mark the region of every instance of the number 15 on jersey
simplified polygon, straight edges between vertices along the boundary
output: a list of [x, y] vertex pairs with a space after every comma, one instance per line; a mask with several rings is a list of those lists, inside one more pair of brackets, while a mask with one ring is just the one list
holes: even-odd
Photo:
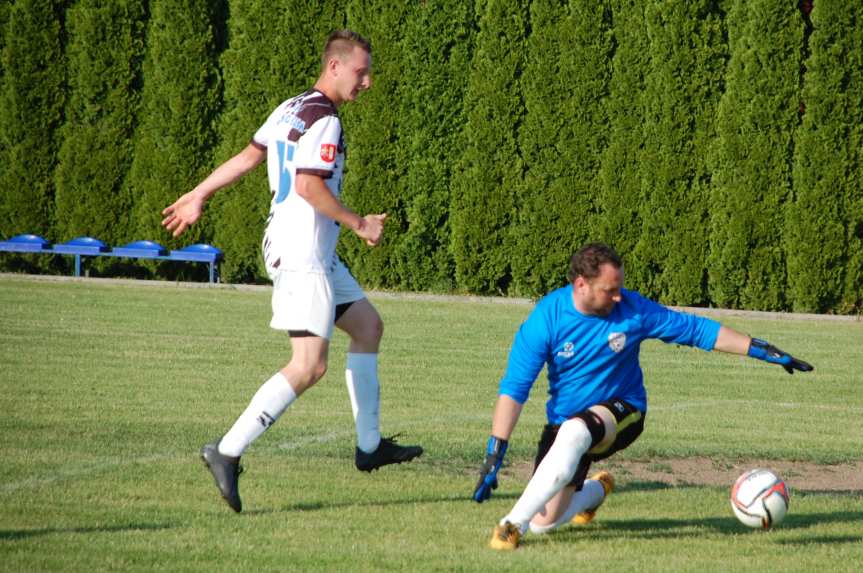
[[285, 200], [291, 191], [293, 180], [291, 172], [291, 163], [293, 159], [296, 146], [284, 141], [277, 141], [277, 149], [279, 169], [279, 176], [278, 191], [276, 195], [275, 202], [277, 204]]

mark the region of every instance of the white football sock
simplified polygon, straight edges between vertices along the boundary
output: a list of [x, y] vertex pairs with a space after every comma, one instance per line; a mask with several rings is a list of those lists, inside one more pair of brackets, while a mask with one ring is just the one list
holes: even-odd
[[281, 372], [277, 372], [259, 388], [246, 409], [219, 443], [218, 452], [224, 455], [234, 457], [239, 457], [251, 443], [267, 430], [281, 415], [296, 398], [296, 393]]
[[577, 514], [597, 507], [603, 502], [605, 495], [604, 489], [601, 483], [595, 480], [586, 480], [581, 491], [575, 492], [566, 510], [558, 520], [551, 524], [541, 525], [530, 523], [530, 532], [537, 534], [541, 534], [546, 533], [562, 525], [567, 523]]
[[525, 533], [533, 516], [541, 510], [551, 498], [567, 485], [574, 475], [582, 456], [591, 446], [591, 435], [583, 421], [577, 418], [568, 420], [561, 425], [556, 438], [550, 449], [538, 467], [523, 493], [511, 511], [500, 523], [507, 521], [516, 525]]
[[374, 452], [378, 447], [381, 437], [379, 429], [379, 385], [377, 373], [377, 353], [348, 353], [345, 377], [356, 427], [358, 449], [368, 453]]

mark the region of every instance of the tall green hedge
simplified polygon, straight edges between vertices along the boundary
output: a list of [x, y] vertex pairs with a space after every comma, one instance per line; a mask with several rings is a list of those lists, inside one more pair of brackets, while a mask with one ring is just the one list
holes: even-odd
[[783, 247], [784, 207], [790, 197], [793, 136], [798, 122], [801, 57], [804, 22], [796, 4], [782, 0], [736, 0], [727, 18], [730, 58], [725, 77], [725, 90], [719, 105], [717, 117], [718, 139], [712, 165], [713, 183], [711, 206], [710, 251], [708, 262], [711, 298], [715, 304], [723, 307], [777, 310], [786, 309], [786, 266]]
[[610, 7], [608, 2], [585, 3], [542, 0], [531, 3], [530, 35], [527, 42], [526, 63], [522, 83], [526, 114], [518, 136], [526, 169], [524, 184], [519, 191], [517, 241], [513, 255], [513, 291], [532, 296], [538, 296], [565, 283], [568, 261], [572, 253], [592, 237], [592, 225], [596, 216], [596, 201], [601, 192], [599, 173], [600, 157], [606, 145], [607, 121], [603, 99], [608, 93], [611, 69], [610, 58], [612, 49]]
[[414, 3], [374, 3], [363, 0], [354, 0], [347, 3], [347, 26], [368, 38], [372, 45], [373, 76], [371, 89], [359, 95], [357, 101], [348, 103], [340, 109], [348, 149], [342, 199], [347, 206], [362, 215], [384, 213], [388, 215], [382, 242], [374, 248], [370, 248], [353, 233], [347, 230], [342, 233], [339, 252], [360, 282], [369, 287], [393, 287], [398, 285], [398, 271], [391, 261], [407, 225], [403, 200], [406, 185], [405, 170], [408, 154], [398, 136], [400, 116], [392, 111], [399, 106], [399, 88], [402, 77], [404, 51], [401, 45], [404, 23], [411, 18]]
[[829, 311], [846, 312], [863, 303], [863, 4], [838, 0], [818, 0], [811, 15], [814, 30], [809, 42], [810, 56], [806, 61], [802, 99], [805, 112], [795, 148], [794, 179], [794, 200], [790, 206], [786, 225], [789, 293], [795, 311]]
[[217, 66], [218, 40], [224, 35], [218, 28], [218, 22], [224, 22], [225, 0], [152, 0], [147, 36], [147, 49], [143, 67], [144, 84], [139, 125], [136, 133], [133, 160], [126, 187], [133, 202], [133, 218], [130, 228], [136, 238], [154, 240], [164, 245], [175, 247], [208, 239], [209, 218], [204, 218], [180, 239], [174, 241], [161, 226], [161, 210], [175, 200], [177, 196], [194, 187], [207, 173], [212, 163], [211, 154], [216, 142], [214, 120], [220, 108], [221, 84]]
[[67, 23], [70, 31], [68, 54], [70, 92], [66, 112], [66, 122], [62, 129], [56, 180], [57, 237], [67, 239], [81, 235], [94, 236], [112, 245], [129, 238], [131, 201], [123, 185], [131, 163], [136, 119], [139, 106], [146, 17], [145, 5], [135, 0], [117, 0], [110, 2], [95, 0], [80, 0], [69, 10]]
[[[310, 3], [298, 0], [275, 3], [264, 0], [233, 0], [230, 5], [230, 18], [228, 22], [228, 47], [223, 53], [220, 61], [224, 76], [224, 112], [219, 122], [220, 144], [215, 154], [215, 165], [226, 160], [246, 146], [274, 108], [283, 101], [300, 93], [312, 86], [319, 72], [320, 52], [330, 31], [344, 26], [344, 10], [341, 1]], [[266, 276], [259, 251], [270, 200], [265, 163], [231, 188], [218, 194], [209, 208], [214, 224], [213, 243], [226, 252], [222, 270], [224, 279], [231, 282], [264, 281]]]
[[464, 149], [452, 182], [451, 222], [456, 284], [458, 289], [478, 293], [506, 293], [511, 281], [511, 254], [515, 236], [514, 230], [516, 191], [521, 188], [524, 168], [518, 144], [518, 131], [524, 116], [521, 79], [524, 67], [523, 54], [528, 18], [525, 1], [489, 0], [479, 4], [479, 27], [464, 102], [466, 113]]
[[403, 30], [401, 87], [398, 93], [398, 146], [406, 157], [400, 199], [404, 204], [404, 230], [390, 258], [399, 287], [411, 290], [451, 291], [454, 286], [454, 261], [450, 246], [451, 229], [449, 207], [451, 201], [450, 182], [460, 173], [453, 167], [462, 150], [464, 114], [463, 98], [468, 77], [474, 29], [474, 14], [465, 3], [455, 0], [430, 0], [418, 4], [410, 14]]
[[7, 30], [7, 26], [9, 19], [12, 6], [12, 0], [0, 0], [0, 93], [2, 93], [3, 85], [3, 79], [5, 72], [4, 58], [2, 56], [6, 42]]
[[707, 278], [706, 263], [708, 239], [709, 173], [706, 158], [715, 136], [714, 122], [725, 61], [722, 22], [717, 0], [699, 0], [688, 2], [649, 4], [646, 11], [646, 33], [650, 41], [643, 99], [643, 121], [644, 145], [639, 154], [637, 167], [641, 186], [641, 234], [630, 257], [637, 262], [642, 274], [640, 282], [642, 293], [669, 303], [699, 305], [707, 302]]
[[[781, 0], [601, 0], [595, 3], [572, 0], [430, 0], [396, 5], [382, 0], [297, 1], [233, 0], [0, 0], [0, 231], [4, 236], [32, 230], [57, 241], [88, 233], [114, 244], [147, 236], [174, 244], [158, 226], [159, 210], [244, 147], [275, 106], [311, 86], [319, 73], [319, 54], [328, 32], [349, 25], [373, 42], [373, 89], [341, 110], [349, 148], [343, 200], [356, 211], [390, 213], [383, 244], [372, 250], [346, 232], [339, 251], [366, 287], [537, 296], [562, 283], [569, 254], [586, 240], [609, 241], [625, 257], [628, 286], [672, 304], [847, 313], [863, 310], [863, 199], [861, 195], [863, 27], [859, 2], [815, 0], [811, 17], [803, 14], [813, 3]], [[212, 200], [203, 219], [181, 242], [207, 240], [226, 251], [221, 277], [230, 282], [265, 282], [259, 245], [270, 202], [264, 166]], [[26, 257], [3, 257], [0, 269], [21, 269]]]
[[650, 58], [644, 11], [647, 0], [612, 0], [613, 36], [615, 47], [611, 62], [612, 70], [608, 95], [605, 100], [608, 117], [608, 144], [601, 157], [600, 174], [602, 186], [597, 199], [598, 215], [593, 225], [595, 239], [613, 245], [623, 258], [626, 265], [626, 280], [628, 288], [639, 289], [648, 284], [644, 268], [632, 255], [640, 237], [642, 224], [640, 206], [642, 200], [639, 164], [639, 152], [644, 144], [644, 112], [643, 93], [645, 89], [645, 75], [650, 68]]
[[52, 239], [57, 235], [54, 226], [54, 191], [53, 175], [57, 159], [57, 132], [64, 120], [63, 109], [65, 97], [65, 66], [63, 54], [63, 2], [56, 0], [17, 0], [14, 4], [4, 3], [2, 8], [3, 26], [2, 64], [3, 75], [0, 90], [0, 240], [22, 233], [36, 233]]

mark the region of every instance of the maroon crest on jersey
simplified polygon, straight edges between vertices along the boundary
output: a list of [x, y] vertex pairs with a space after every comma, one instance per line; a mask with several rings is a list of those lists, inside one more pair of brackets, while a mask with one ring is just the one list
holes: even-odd
[[336, 157], [336, 146], [333, 144], [321, 144], [320, 155], [321, 159], [325, 162], [330, 163], [334, 162]]

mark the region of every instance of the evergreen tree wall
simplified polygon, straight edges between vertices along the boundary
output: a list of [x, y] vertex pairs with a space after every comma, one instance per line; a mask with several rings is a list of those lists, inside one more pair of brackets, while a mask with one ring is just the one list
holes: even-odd
[[117, 0], [110, 2], [95, 0], [80, 0], [67, 12], [69, 29], [68, 62], [70, 92], [61, 139], [56, 177], [57, 238], [68, 239], [82, 235], [92, 236], [114, 245], [129, 236], [131, 200], [122, 188], [131, 162], [136, 121], [139, 104], [146, 18], [146, 5], [136, 0]]
[[522, 82], [526, 111], [519, 138], [526, 169], [525, 182], [519, 194], [517, 242], [513, 258], [513, 290], [524, 295], [538, 296], [565, 283], [570, 255], [591, 238], [601, 184], [599, 177], [599, 159], [606, 145], [607, 121], [603, 99], [608, 95], [611, 68], [610, 57], [612, 52], [609, 2], [562, 2], [558, 0], [535, 0], [531, 5], [531, 32], [527, 44], [527, 61]]
[[643, 111], [644, 146], [638, 155], [637, 168], [641, 185], [640, 219], [642, 223], [640, 236], [631, 255], [643, 272], [641, 287], [643, 294], [667, 303], [699, 305], [707, 302], [707, 279], [706, 264], [709, 222], [708, 218], [710, 174], [705, 160], [715, 136], [714, 121], [721, 88], [725, 62], [725, 52], [721, 15], [717, 0], [698, 0], [690, 2], [650, 3], [646, 11], [646, 31], [649, 41], [649, 61], [645, 79]]
[[451, 180], [462, 176], [453, 166], [463, 147], [462, 130], [465, 114], [463, 99], [468, 77], [475, 22], [473, 13], [464, 2], [453, 0], [430, 0], [416, 5], [405, 25], [402, 44], [403, 68], [398, 98], [399, 110], [398, 145], [407, 154], [401, 199], [404, 203], [405, 230], [391, 257], [399, 286], [409, 290], [430, 290], [447, 292], [453, 289], [454, 262], [451, 247], [451, 229], [449, 213]]
[[7, 27], [12, 6], [12, 0], [0, 0], [0, 92], [2, 92], [3, 79], [5, 67], [2, 55], [6, 43]]
[[451, 220], [456, 283], [457, 288], [476, 293], [507, 293], [511, 280], [511, 260], [514, 240], [515, 194], [522, 184], [524, 168], [518, 144], [518, 133], [524, 114], [521, 79], [524, 66], [523, 57], [528, 17], [525, 1], [489, 0], [478, 4], [479, 26], [464, 103], [466, 111], [464, 147], [452, 185]]
[[22, 233], [36, 233], [52, 240], [57, 235], [53, 226], [55, 193], [53, 174], [57, 159], [56, 133], [62, 124], [66, 74], [63, 53], [63, 2], [55, 0], [18, 0], [13, 4], [4, 1], [0, 15], [3, 20], [3, 42], [0, 60], [2, 79], [0, 86], [0, 240]]
[[210, 218], [204, 217], [176, 241], [161, 227], [162, 209], [174, 202], [178, 196], [193, 188], [208, 172], [212, 163], [212, 151], [216, 143], [214, 121], [220, 108], [221, 85], [217, 59], [225, 33], [218, 27], [224, 22], [225, 0], [152, 0], [147, 36], [147, 50], [143, 67], [144, 81], [140, 120], [136, 133], [133, 159], [126, 187], [133, 203], [133, 216], [129, 231], [133, 238], [155, 240], [166, 246], [177, 247], [209, 239]]
[[644, 112], [643, 93], [645, 89], [645, 75], [650, 68], [650, 56], [644, 12], [647, 0], [611, 0], [615, 50], [611, 61], [612, 71], [608, 96], [605, 100], [608, 118], [608, 144], [601, 157], [600, 175], [602, 183], [601, 192], [597, 198], [598, 214], [594, 229], [594, 237], [615, 247], [625, 261], [627, 287], [636, 290], [648, 285], [645, 269], [632, 255], [640, 237], [642, 224], [640, 206], [642, 200], [640, 174], [638, 164], [639, 152], [644, 145]]
[[404, 52], [402, 45], [404, 23], [412, 17], [413, 3], [375, 3], [364, 0], [353, 0], [347, 3], [347, 26], [369, 40], [372, 45], [372, 85], [370, 90], [360, 94], [356, 101], [342, 106], [340, 111], [348, 149], [342, 199], [345, 204], [360, 215], [384, 213], [388, 215], [382, 240], [376, 247], [370, 248], [350, 230], [342, 230], [339, 252], [357, 279], [369, 287], [395, 287], [398, 283], [398, 270], [392, 263], [393, 254], [407, 226], [404, 204], [406, 186], [405, 172], [408, 156], [405, 142], [399, 141], [399, 87], [403, 80], [403, 64]]
[[833, 309], [846, 313], [863, 302], [863, 4], [836, 0], [817, 0], [811, 14], [814, 29], [808, 44], [811, 55], [805, 62], [802, 99], [805, 112], [795, 148], [794, 177], [794, 200], [790, 205], [786, 224], [789, 292], [795, 311], [822, 312]]
[[[428, 1], [398, 5], [377, 0], [301, 1], [229, 0], [0, 0], [0, 238], [31, 231], [59, 241], [88, 233], [111, 244], [151, 237], [174, 245], [207, 240], [226, 251], [221, 277], [230, 282], [264, 282], [259, 246], [270, 201], [265, 166], [214, 198], [201, 221], [177, 243], [159, 228], [159, 211], [244, 147], [277, 104], [309, 88], [318, 77], [322, 44], [331, 30], [348, 25], [373, 40], [373, 89], [340, 110], [350, 149], [343, 198], [355, 211], [390, 213], [383, 245], [371, 250], [347, 232], [339, 251], [366, 287], [538, 296], [562, 283], [569, 253], [589, 239], [614, 244], [627, 263], [627, 285], [668, 303], [846, 313], [863, 309], [863, 199], [861, 195], [861, 81], [863, 38], [859, 3], [829, 0], [806, 2], [779, 0], [610, 0]], [[7, 269], [40, 268], [48, 259], [2, 256], [0, 267]]]
[[718, 140], [712, 166], [712, 183], [709, 270], [711, 299], [720, 307], [778, 310], [786, 308], [786, 269], [783, 245], [784, 206], [790, 197], [793, 138], [798, 121], [800, 68], [804, 23], [796, 4], [782, 0], [736, 0], [727, 18], [730, 58], [725, 76], [726, 88], [719, 105], [717, 117]]

